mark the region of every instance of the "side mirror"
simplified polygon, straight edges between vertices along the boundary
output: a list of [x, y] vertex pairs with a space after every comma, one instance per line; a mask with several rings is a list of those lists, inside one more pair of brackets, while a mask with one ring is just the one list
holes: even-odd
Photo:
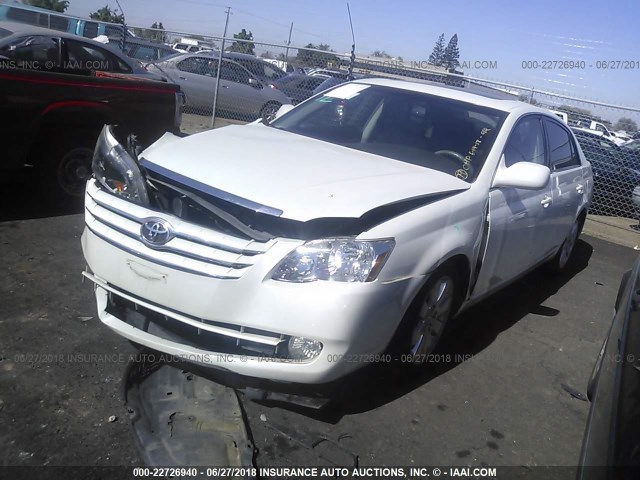
[[254, 78], [250, 78], [249, 81], [249, 85], [253, 87], [253, 88], [260, 89], [262, 88], [262, 84], [257, 80]]
[[290, 104], [282, 104], [276, 113], [273, 119], [274, 120], [279, 118], [294, 108], [294, 105]]
[[528, 162], [519, 162], [509, 167], [499, 167], [492, 185], [493, 188], [508, 187], [514, 188], [531, 189], [533, 190], [542, 188], [548, 184], [550, 177], [550, 169], [545, 166]]

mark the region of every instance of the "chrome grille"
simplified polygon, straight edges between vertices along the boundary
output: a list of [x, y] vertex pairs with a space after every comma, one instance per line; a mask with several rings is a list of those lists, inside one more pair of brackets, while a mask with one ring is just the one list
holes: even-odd
[[[162, 265], [201, 275], [226, 279], [238, 279], [256, 262], [258, 257], [265, 252], [275, 243], [274, 239], [265, 243], [235, 237], [190, 223], [173, 216], [149, 210], [143, 207], [121, 199], [101, 190], [93, 180], [87, 184], [87, 195], [85, 201], [85, 217], [87, 228], [96, 235], [108, 242], [132, 254]], [[171, 224], [175, 236], [164, 245], [151, 247], [143, 242], [140, 235], [141, 226], [151, 216], [163, 219]]]

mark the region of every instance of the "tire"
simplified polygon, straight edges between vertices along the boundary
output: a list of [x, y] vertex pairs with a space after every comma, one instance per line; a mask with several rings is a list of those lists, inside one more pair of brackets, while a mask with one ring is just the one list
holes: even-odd
[[281, 104], [277, 102], [269, 102], [264, 105], [260, 111], [259, 118], [265, 118], [270, 121], [275, 114], [276, 114], [278, 110], [281, 106]]
[[41, 155], [38, 167], [41, 187], [47, 198], [58, 203], [64, 204], [78, 201], [83, 198], [86, 183], [92, 174], [91, 164], [98, 133], [88, 131], [86, 135], [70, 137], [65, 135], [61, 132], [57, 132], [60, 136], [52, 135], [47, 136], [48, 145]]
[[582, 229], [584, 221], [579, 217], [574, 223], [570, 231], [554, 257], [546, 266], [547, 271], [552, 274], [558, 274], [564, 271], [569, 262]]
[[396, 355], [405, 355], [409, 358], [413, 358], [415, 364], [423, 363], [426, 355], [432, 353], [441, 339], [449, 321], [455, 314], [460, 304], [460, 285], [459, 276], [452, 266], [445, 265], [434, 272], [418, 294], [407, 311], [392, 341], [391, 350]]

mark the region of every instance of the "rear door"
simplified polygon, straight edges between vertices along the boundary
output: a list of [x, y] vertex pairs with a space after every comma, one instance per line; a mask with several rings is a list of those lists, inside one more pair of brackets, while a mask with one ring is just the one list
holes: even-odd
[[241, 119], [247, 116], [253, 116], [258, 114], [265, 102], [262, 90], [264, 87], [262, 83], [255, 79], [253, 85], [249, 83], [253, 77], [247, 70], [237, 63], [223, 59], [220, 75], [221, 88], [219, 92], [218, 103], [219, 108], [224, 111], [239, 114], [237, 118]]
[[172, 79], [179, 84], [186, 96], [186, 102], [188, 106], [201, 110], [203, 112], [211, 111], [216, 84], [217, 60], [212, 58], [193, 56], [176, 62], [176, 71], [171, 72], [178, 77]]
[[584, 197], [587, 193], [587, 187], [583, 178], [582, 167], [576, 145], [569, 130], [553, 119], [545, 117], [543, 121], [547, 140], [547, 147], [549, 154], [549, 164], [551, 171], [551, 178], [553, 203], [551, 213], [550, 223], [545, 233], [546, 237], [538, 239], [548, 249], [547, 253], [551, 253], [559, 248], [568, 234], [577, 216], [578, 210], [582, 204]]
[[[33, 121], [41, 114], [41, 110], [51, 98], [49, 87], [42, 83], [28, 84], [18, 80], [20, 71], [16, 71], [15, 76], [10, 74], [3, 85], [9, 85], [0, 91], [0, 144], [3, 148], [0, 169], [19, 169], [23, 167], [29, 149], [32, 142]], [[17, 69], [34, 70], [48, 72], [58, 71], [62, 64], [60, 38], [47, 35], [31, 35], [17, 38], [0, 48], [0, 56], [8, 59], [11, 66]]]

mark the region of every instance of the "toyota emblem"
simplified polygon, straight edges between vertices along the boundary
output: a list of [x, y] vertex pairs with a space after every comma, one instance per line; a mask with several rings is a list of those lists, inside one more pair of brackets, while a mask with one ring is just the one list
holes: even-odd
[[171, 240], [174, 235], [171, 225], [165, 220], [158, 218], [150, 218], [145, 220], [140, 229], [140, 237], [144, 243], [151, 247], [157, 247], [162, 246]]

